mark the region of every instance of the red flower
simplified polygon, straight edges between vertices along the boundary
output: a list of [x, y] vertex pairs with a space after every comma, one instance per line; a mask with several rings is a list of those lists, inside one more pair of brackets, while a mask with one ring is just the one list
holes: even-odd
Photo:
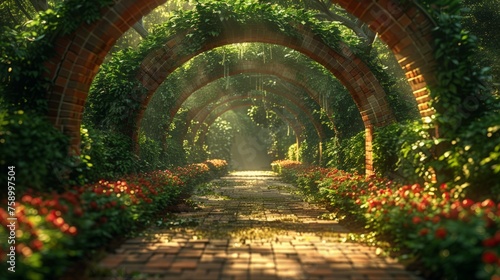
[[440, 239], [444, 239], [446, 237], [447, 233], [446, 229], [441, 227], [437, 229], [435, 233], [436, 238]]
[[61, 231], [65, 233], [69, 230], [70, 226], [66, 223], [64, 223], [60, 228]]
[[450, 198], [450, 193], [449, 192], [445, 192], [442, 194], [442, 198], [445, 200], [449, 200]]
[[46, 217], [46, 221], [51, 222], [52, 222], [56, 219], [56, 215], [54, 210], [52, 210]]
[[48, 213], [48, 209], [44, 207], [40, 209], [40, 214], [45, 215]]
[[481, 204], [482, 207], [495, 207], [495, 203], [490, 199], [485, 199], [487, 200], [484, 200]]
[[435, 216], [432, 218], [432, 222], [435, 224], [436, 224], [440, 221], [440, 217], [439, 216]]
[[32, 201], [32, 197], [30, 195], [27, 195], [23, 196], [21, 200], [26, 203], [30, 203]]
[[30, 244], [30, 247], [35, 251], [39, 251], [43, 248], [43, 244], [40, 240], [36, 239], [37, 240], [33, 240]]
[[91, 201], [93, 202], [90, 202], [90, 205], [91, 209], [98, 209], [98, 206], [96, 202], [95, 201]]
[[498, 259], [497, 255], [493, 252], [489, 251], [485, 251], [482, 256], [482, 260], [484, 263], [491, 264], [496, 263]]
[[496, 232], [495, 235], [495, 240], [498, 242], [496, 243], [500, 243], [500, 230]]
[[421, 218], [417, 216], [414, 216], [412, 220], [413, 222], [413, 224], [418, 224], [422, 222]]
[[74, 212], [75, 216], [80, 217], [83, 215], [83, 211], [82, 211], [81, 207], [75, 207]]
[[429, 230], [430, 229], [424, 228], [420, 230], [419, 233], [420, 236], [424, 236], [428, 234]]
[[449, 218], [453, 219], [457, 219], [459, 215], [459, 210], [455, 208], [453, 209], [451, 209], [449, 214]]
[[38, 197], [37, 198], [33, 198], [31, 201], [31, 203], [33, 206], [37, 206], [41, 205], [42, 201], [42, 199]]
[[73, 226], [71, 226], [68, 230], [68, 232], [69, 234], [74, 236], [75, 235], [77, 234], [77, 228]]
[[470, 199], [465, 199], [462, 201], [462, 205], [467, 208], [472, 206], [474, 203], [474, 201]]
[[491, 238], [483, 240], [483, 246], [488, 247], [492, 247], [496, 246], [499, 241], [494, 237]]
[[58, 227], [62, 226], [64, 223], [64, 219], [60, 217], [59, 217], [57, 218], [53, 221], [53, 224]]

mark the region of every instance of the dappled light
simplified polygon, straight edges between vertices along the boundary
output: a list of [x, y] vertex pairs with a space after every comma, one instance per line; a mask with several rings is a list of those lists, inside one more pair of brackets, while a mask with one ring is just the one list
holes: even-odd
[[500, 161], [499, 36], [493, 27], [500, 17], [499, 1], [427, 0], [423, 1], [331, 0], [64, 0], [6, 0], [0, 4], [0, 165], [4, 166], [0, 181], [4, 187], [0, 197], [0, 279], [219, 279], [298, 279], [317, 280], [340, 279], [500, 279]]

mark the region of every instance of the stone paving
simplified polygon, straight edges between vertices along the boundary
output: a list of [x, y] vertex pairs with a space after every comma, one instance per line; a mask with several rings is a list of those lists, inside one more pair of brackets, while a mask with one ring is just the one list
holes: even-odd
[[342, 237], [349, 232], [336, 222], [319, 218], [328, 211], [302, 201], [293, 186], [282, 183], [270, 172], [237, 172], [211, 183], [211, 187], [191, 198], [200, 206], [196, 211], [177, 213], [168, 223], [148, 229], [143, 236], [128, 240], [112, 254], [108, 254], [99, 264], [100, 268], [107, 272], [107, 276], [96, 276], [91, 279], [168, 279], [221, 280], [256, 279], [260, 280], [283, 279], [325, 280], [330, 279], [340, 280], [349, 279], [420, 279], [407, 271], [393, 259], [379, 256], [375, 248], [356, 243], [343, 242]]

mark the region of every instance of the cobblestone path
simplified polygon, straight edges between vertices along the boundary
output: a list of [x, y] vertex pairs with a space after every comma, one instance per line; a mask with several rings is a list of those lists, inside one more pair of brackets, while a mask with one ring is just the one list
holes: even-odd
[[327, 279], [418, 279], [400, 265], [394, 259], [378, 256], [374, 248], [355, 243], [342, 242], [342, 236], [349, 232], [336, 222], [319, 218], [326, 210], [302, 201], [300, 197], [294, 194], [295, 188], [282, 182], [270, 172], [237, 172], [211, 183], [211, 187], [200, 191], [192, 199], [199, 204], [199, 210], [175, 214], [168, 222], [148, 230], [140, 237], [128, 240], [112, 254], [107, 255], [99, 264], [102, 270], [108, 271], [108, 275], [93, 279], [179, 279], [206, 280], [255, 279], [259, 280], [276, 279], [302, 279], [306, 280]]

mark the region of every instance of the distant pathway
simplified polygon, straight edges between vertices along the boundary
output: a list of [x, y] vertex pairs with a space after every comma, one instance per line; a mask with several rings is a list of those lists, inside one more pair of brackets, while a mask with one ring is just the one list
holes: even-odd
[[91, 279], [171, 279], [218, 280], [255, 279], [259, 280], [282, 279], [326, 280], [369, 279], [418, 279], [392, 259], [377, 256], [375, 248], [355, 243], [341, 242], [341, 236], [349, 232], [336, 222], [317, 218], [328, 211], [302, 201], [300, 197], [294, 194], [295, 188], [282, 182], [270, 172], [237, 172], [212, 183], [213, 188], [208, 188], [192, 198], [200, 205], [200, 210], [177, 214], [165, 225], [149, 229], [140, 237], [128, 240], [117, 249], [116, 253], [107, 255], [99, 265], [106, 273]]

